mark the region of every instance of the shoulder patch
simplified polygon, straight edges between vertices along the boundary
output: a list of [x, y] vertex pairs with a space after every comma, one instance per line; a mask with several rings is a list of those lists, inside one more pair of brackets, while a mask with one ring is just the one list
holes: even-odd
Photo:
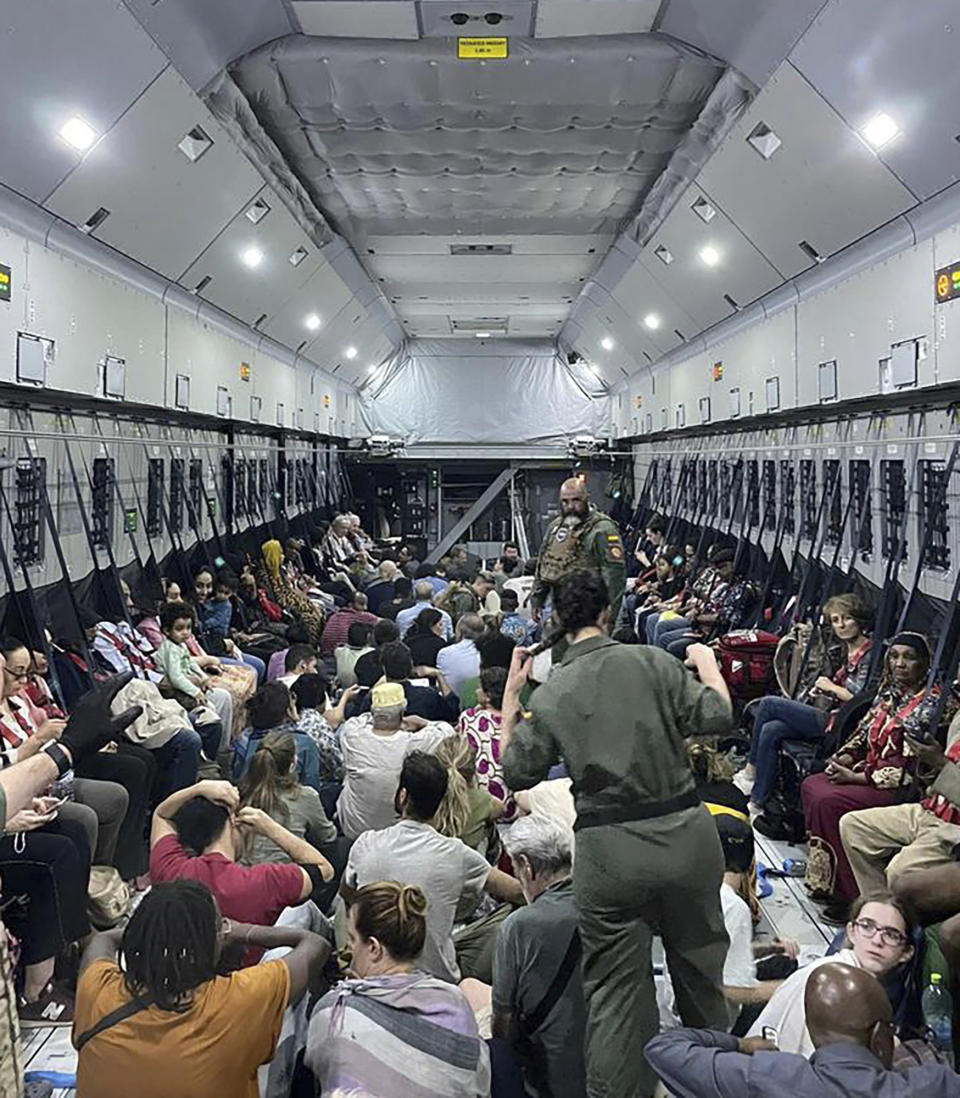
[[623, 549], [618, 545], [610, 545], [608, 549], [610, 556], [615, 560], [619, 560], [623, 558]]
[[608, 534], [606, 539], [610, 542], [619, 542], [620, 539], [618, 534]]

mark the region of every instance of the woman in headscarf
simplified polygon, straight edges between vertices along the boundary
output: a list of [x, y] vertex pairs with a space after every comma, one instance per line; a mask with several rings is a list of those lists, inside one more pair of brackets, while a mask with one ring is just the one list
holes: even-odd
[[848, 812], [902, 802], [913, 777], [906, 736], [921, 739], [937, 730], [929, 727], [939, 704], [940, 686], [927, 690], [925, 684], [931, 657], [928, 641], [921, 634], [903, 631], [893, 637], [886, 655], [884, 673], [874, 702], [846, 743], [827, 762], [825, 771], [806, 778], [800, 790], [809, 838], [806, 885], [815, 898], [831, 901], [824, 913], [824, 920], [841, 926], [846, 921], [847, 905], [855, 899], [859, 891], [839, 836], [840, 819]]
[[283, 548], [278, 540], [270, 539], [261, 546], [263, 564], [257, 581], [266, 589], [269, 596], [282, 607], [295, 615], [307, 628], [309, 635], [309, 642], [315, 646], [319, 644], [323, 628], [323, 616], [315, 605], [291, 583], [285, 572]]

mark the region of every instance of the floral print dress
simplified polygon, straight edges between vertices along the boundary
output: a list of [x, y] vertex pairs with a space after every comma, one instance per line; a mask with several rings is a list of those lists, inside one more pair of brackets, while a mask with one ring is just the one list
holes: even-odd
[[479, 707], [466, 709], [460, 716], [459, 731], [464, 734], [477, 755], [477, 784], [481, 789], [485, 789], [494, 797], [504, 802], [505, 810], [499, 822], [510, 823], [517, 817], [518, 808], [512, 794], [505, 784], [501, 760], [500, 733], [503, 715], [492, 710]]

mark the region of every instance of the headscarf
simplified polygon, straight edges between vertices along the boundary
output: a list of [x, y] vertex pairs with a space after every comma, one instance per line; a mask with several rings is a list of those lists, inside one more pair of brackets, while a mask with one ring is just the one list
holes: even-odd
[[261, 551], [267, 570], [274, 580], [278, 580], [283, 556], [283, 550], [280, 542], [275, 539], [270, 539], [262, 544]]
[[915, 651], [929, 664], [931, 657], [930, 647], [926, 637], [919, 633], [911, 631], [901, 631], [891, 638], [888, 645], [888, 649], [894, 645], [910, 647]]

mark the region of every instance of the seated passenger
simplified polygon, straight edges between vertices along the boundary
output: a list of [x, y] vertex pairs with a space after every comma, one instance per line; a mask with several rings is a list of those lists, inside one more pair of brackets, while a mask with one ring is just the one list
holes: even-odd
[[706, 560], [700, 569], [688, 574], [683, 592], [666, 601], [664, 610], [649, 615], [645, 622], [646, 639], [649, 644], [661, 645], [661, 637], [672, 631], [680, 632], [694, 628], [696, 616], [706, 608], [711, 601], [725, 592], [726, 586], [733, 573], [733, 550], [714, 544], [707, 551]]
[[492, 667], [482, 671], [477, 692], [478, 705], [463, 712], [460, 717], [458, 727], [476, 753], [477, 759], [476, 769], [478, 785], [503, 804], [503, 822], [510, 822], [517, 816], [517, 806], [512, 794], [505, 784], [500, 756], [500, 731], [502, 724], [503, 697], [508, 673], [501, 667]]
[[909, 734], [922, 739], [939, 700], [939, 685], [928, 693], [924, 686], [931, 653], [924, 636], [905, 631], [893, 637], [885, 662], [885, 670], [875, 701], [846, 744], [828, 761], [825, 772], [806, 778], [801, 787], [804, 816], [810, 836], [806, 884], [815, 897], [832, 901], [822, 916], [828, 921], [842, 926], [846, 917], [845, 906], [857, 896], [856, 882], [843, 849], [839, 829], [840, 819], [849, 811], [895, 804], [911, 779], [904, 737]]
[[[141, 902], [125, 928], [95, 935], [84, 954], [78, 986], [74, 1041], [78, 1051], [76, 1090], [79, 1098], [126, 1098], [133, 1091], [143, 1098], [220, 1098], [258, 1098], [258, 1068], [273, 1058], [286, 1006], [300, 997], [329, 955], [329, 943], [315, 934], [290, 927], [261, 927], [224, 918], [215, 898], [203, 885], [187, 879], [155, 886]], [[223, 975], [218, 974], [222, 948], [245, 945], [257, 948], [293, 947], [282, 959]], [[118, 1010], [125, 1010], [127, 1016], [108, 1021]]]
[[503, 816], [504, 804], [477, 784], [477, 752], [462, 734], [458, 733], [443, 740], [435, 750], [434, 754], [447, 770], [448, 780], [447, 792], [434, 819], [434, 825], [440, 834], [461, 839], [466, 845], [479, 852], [492, 863], [498, 859], [490, 853], [500, 849], [493, 823]]
[[520, 904], [524, 901], [518, 882], [498, 869], [490, 867], [483, 857], [459, 840], [440, 835], [431, 823], [446, 794], [447, 774], [442, 764], [433, 756], [416, 749], [404, 758], [394, 800], [401, 821], [381, 830], [367, 830], [354, 842], [340, 888], [349, 906], [357, 889], [384, 879], [388, 873], [401, 883], [418, 887], [430, 898], [426, 916], [426, 940], [419, 964], [423, 971], [455, 984], [461, 977], [452, 935], [453, 923], [480, 900], [485, 890], [502, 901]]
[[[464, 683], [460, 696], [460, 704], [461, 712], [480, 705], [477, 692], [480, 686], [480, 674], [485, 670], [495, 668], [509, 669], [514, 650], [517, 646], [515, 641], [488, 622], [485, 631], [475, 642], [480, 655], [480, 667], [478, 673]], [[525, 702], [529, 696], [529, 689], [525, 689], [521, 699]], [[550, 654], [544, 653], [549, 664]], [[539, 625], [534, 625], [534, 629], [539, 630]]]
[[[402, 686], [407, 701], [406, 716], [418, 716], [430, 721], [446, 721], [453, 724], [458, 718], [460, 709], [459, 698], [440, 669], [432, 668], [414, 668], [408, 647], [402, 642], [392, 642], [382, 646], [379, 651], [380, 664], [383, 679]], [[366, 712], [370, 704], [370, 691], [358, 697], [356, 708], [359, 713]], [[409, 681], [415, 674], [433, 681], [437, 686], [426, 686]]]
[[436, 667], [436, 661], [439, 653], [448, 643], [444, 636], [443, 617], [441, 611], [434, 607], [426, 607], [420, 611], [407, 633], [404, 641], [409, 649], [414, 666]]
[[780, 744], [785, 740], [819, 740], [830, 727], [836, 710], [864, 688], [869, 668], [867, 658], [873, 644], [864, 632], [869, 620], [869, 610], [854, 593], [832, 597], [823, 607], [823, 616], [828, 621], [834, 636], [843, 645], [844, 661], [832, 675], [818, 677], [807, 702], [778, 697], [767, 697], [761, 700], [755, 709], [749, 761], [734, 779], [738, 787], [752, 798], [755, 808], [761, 810], [774, 788], [777, 776]]
[[396, 620], [400, 612], [412, 607], [416, 604], [412, 594], [413, 586], [411, 581], [407, 576], [398, 575], [394, 583], [394, 597], [381, 603], [378, 612], [381, 618]]
[[321, 792], [326, 784], [341, 784], [343, 777], [343, 760], [337, 728], [343, 723], [345, 706], [354, 695], [350, 690], [345, 691], [336, 707], [330, 709], [326, 681], [320, 674], [303, 674], [298, 677], [290, 691], [296, 705], [298, 716], [297, 729], [311, 738], [316, 745], [319, 756], [319, 776]]
[[893, 888], [897, 880], [907, 873], [953, 865], [960, 839], [960, 729], [955, 720], [951, 725], [952, 740], [948, 739], [948, 749], [946, 754], [936, 740], [922, 743], [907, 737], [906, 749], [917, 757], [921, 775], [933, 779], [926, 796], [921, 803], [907, 803], [847, 813], [840, 821], [841, 840], [861, 893]]
[[401, 684], [386, 681], [370, 690], [370, 711], [346, 720], [341, 729], [341, 746], [344, 764], [343, 788], [337, 804], [337, 815], [341, 829], [348, 838], [355, 839], [365, 831], [386, 828], [396, 822], [398, 810], [395, 806], [397, 783], [405, 758], [412, 751], [431, 751], [454, 730], [446, 723], [428, 723], [421, 718], [405, 718], [406, 698]]
[[246, 772], [250, 759], [265, 737], [272, 732], [285, 732], [292, 736], [297, 749], [298, 769], [301, 781], [319, 792], [322, 782], [319, 748], [310, 735], [300, 730], [298, 725], [299, 715], [290, 690], [280, 681], [267, 684], [259, 689], [247, 705], [251, 727], [243, 732], [233, 746], [232, 772], [235, 780], [240, 780]]
[[284, 674], [276, 678], [276, 681], [290, 688], [301, 674], [316, 674], [318, 665], [318, 656], [316, 650], [308, 644], [291, 644], [284, 656]]
[[233, 725], [233, 700], [229, 692], [218, 685], [219, 675], [208, 675], [190, 653], [186, 642], [192, 631], [194, 622], [194, 609], [185, 602], [167, 602], [160, 611], [160, 625], [165, 637], [156, 654], [157, 666], [176, 699], [189, 713], [194, 714], [208, 704], [216, 713], [220, 727], [215, 727], [212, 722], [194, 722], [203, 744], [204, 753], [209, 760], [216, 760], [218, 754], [228, 746]]
[[492, 1035], [510, 1042], [523, 1064], [525, 1078], [537, 1094], [577, 1096], [587, 1094], [584, 1054], [586, 1011], [580, 965], [581, 947], [572, 880], [573, 834], [551, 817], [531, 816], [517, 822], [503, 839], [528, 905], [510, 914], [502, 925], [495, 948], [492, 987], [467, 979], [461, 986], [481, 1021], [492, 1010]]
[[809, 1058], [815, 1047], [807, 1028], [804, 1004], [804, 994], [810, 975], [823, 965], [840, 962], [865, 971], [878, 979], [913, 957], [913, 948], [910, 943], [912, 928], [906, 907], [889, 893], [861, 896], [851, 907], [844, 948], [833, 954], [819, 959], [795, 972], [778, 989], [750, 1028], [748, 1036], [772, 1035], [772, 1039], [781, 1052], [793, 1052]]
[[674, 1093], [690, 1098], [731, 1098], [747, 1094], [755, 1098], [780, 1098], [784, 1095], [814, 1096], [843, 1095], [847, 1098], [912, 1098], [919, 1095], [947, 1098], [957, 1093], [960, 1079], [945, 1063], [928, 1063], [892, 1071], [894, 1047], [892, 1008], [879, 983], [866, 973], [840, 963], [830, 963], [817, 971], [807, 986], [804, 1002], [815, 1052], [811, 1058], [766, 1051], [772, 1047], [764, 1038], [740, 1039], [730, 1035], [693, 1030], [675, 1030], [653, 1038], [646, 1047], [647, 1060]]
[[332, 656], [339, 645], [346, 643], [350, 626], [355, 623], [367, 625], [372, 629], [380, 619], [376, 615], [369, 612], [366, 593], [358, 592], [353, 595], [350, 603], [330, 616], [324, 627], [320, 650], [323, 656]]
[[290, 645], [304, 645], [309, 647], [309, 632], [302, 623], [295, 622], [285, 627], [285, 635], [288, 645], [272, 654], [267, 666], [267, 681], [274, 681], [282, 676], [285, 672], [285, 660]]
[[502, 615], [500, 623], [500, 631], [505, 635], [513, 639], [516, 644], [526, 646], [532, 643], [533, 633], [533, 624], [519, 613], [519, 598], [515, 590], [504, 590], [500, 595]]
[[307, 631], [309, 644], [318, 645], [323, 631], [323, 613], [297, 585], [288, 568], [280, 542], [271, 538], [261, 546], [262, 565], [257, 573], [257, 582], [267, 595], [304, 625]]
[[713, 556], [714, 563], [721, 580], [714, 588], [702, 607], [697, 608], [689, 617], [690, 625], [685, 629], [668, 628], [664, 630], [657, 626], [657, 644], [676, 656], [683, 658], [689, 645], [695, 641], [709, 639], [739, 627], [752, 597], [751, 591], [743, 571], [746, 566], [746, 558], [736, 565], [734, 550], [721, 550]]
[[480, 674], [480, 654], [475, 642], [486, 632], [482, 617], [474, 613], [467, 613], [458, 620], [456, 628], [456, 643], [446, 647], [439, 652], [437, 659], [437, 668], [445, 677], [452, 691], [458, 695], [466, 682]]
[[384, 645], [399, 641], [399, 631], [395, 622], [387, 618], [382, 618], [374, 628], [373, 633], [373, 650], [360, 657], [355, 665], [354, 670], [358, 686], [368, 688], [373, 686], [383, 675], [380, 659], [380, 652]]
[[389, 559], [385, 559], [379, 564], [376, 578], [365, 589], [369, 611], [374, 614], [379, 614], [381, 605], [393, 599], [395, 591], [394, 584], [398, 574], [398, 569], [396, 563]]
[[356, 890], [349, 911], [348, 939], [352, 955], [351, 978], [338, 985], [321, 1000], [310, 1021], [305, 1061], [315, 1076], [320, 1094], [327, 1096], [355, 1094], [400, 1096], [415, 1093], [422, 1098], [483, 1098], [490, 1094], [491, 1077], [488, 1048], [478, 1034], [472, 1011], [458, 988], [418, 970], [417, 962], [426, 941], [428, 900], [419, 888], [390, 881], [376, 881]]
[[[422, 610], [433, 606], [434, 593], [432, 585], [426, 580], [418, 580], [415, 585], [413, 591], [416, 601], [411, 605], [397, 612], [395, 618], [401, 639], [404, 639]], [[444, 639], [450, 641], [453, 637], [453, 623], [448, 612], [441, 609], [442, 633]]]
[[373, 629], [369, 624], [354, 621], [348, 628], [346, 643], [338, 646], [334, 652], [336, 664], [336, 681], [340, 687], [345, 688], [356, 683], [355, 667], [358, 660], [367, 653], [373, 651], [371, 640]]
[[257, 657], [243, 653], [234, 641], [232, 625], [233, 613], [232, 594], [236, 587], [236, 577], [215, 577], [212, 568], [203, 567], [194, 575], [194, 587], [192, 603], [195, 609], [199, 640], [207, 652], [214, 654], [227, 666], [249, 666], [257, 676], [257, 682], [262, 681], [265, 671], [265, 664]]
[[[292, 833], [260, 809], [249, 807], [239, 809], [239, 793], [234, 785], [220, 781], [203, 781], [166, 799], [154, 812], [151, 834], [151, 881], [155, 884], [184, 879], [199, 881], [211, 891], [223, 916], [261, 926], [272, 926], [287, 907], [298, 905], [310, 897], [315, 888], [334, 877], [333, 867], [316, 848]], [[289, 856], [290, 863], [243, 866], [236, 861], [249, 832], [267, 837]], [[245, 963], [252, 964], [259, 960], [260, 951], [253, 947], [245, 954]]]

